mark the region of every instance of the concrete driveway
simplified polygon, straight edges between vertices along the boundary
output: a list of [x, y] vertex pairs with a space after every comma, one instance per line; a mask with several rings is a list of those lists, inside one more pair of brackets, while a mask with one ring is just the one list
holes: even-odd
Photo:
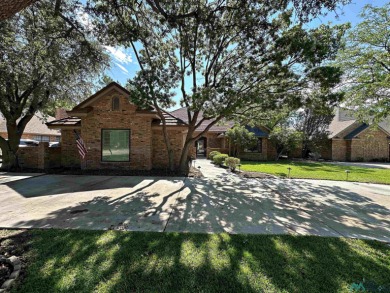
[[0, 184], [0, 227], [46, 227], [96, 229], [119, 229], [130, 230], [184, 232], [209, 232], [289, 234], [356, 237], [390, 242], [390, 186], [358, 183], [312, 180], [295, 180], [269, 179], [265, 180], [243, 179], [222, 169], [210, 165], [208, 161], [197, 161], [207, 178], [158, 178], [115, 176], [90, 176], [46, 175]]

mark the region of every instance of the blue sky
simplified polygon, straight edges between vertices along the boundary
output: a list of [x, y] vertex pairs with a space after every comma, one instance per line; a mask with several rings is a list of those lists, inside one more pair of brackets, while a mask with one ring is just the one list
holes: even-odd
[[[134, 76], [136, 71], [139, 70], [139, 66], [138, 66], [133, 53], [131, 49], [126, 49], [122, 47], [106, 47], [112, 58], [110, 70], [109, 68], [105, 73], [124, 86], [126, 81]], [[349, 22], [353, 25], [357, 24], [360, 20], [359, 16], [358, 16], [362, 9], [367, 4], [371, 4], [374, 6], [382, 6], [389, 2], [386, 0], [353, 0], [353, 3], [340, 7], [337, 11], [337, 15], [333, 12], [329, 12], [328, 15], [320, 17], [312, 21], [307, 27], [313, 27], [330, 22], [334, 24], [339, 24]], [[175, 99], [178, 100], [179, 96]]]

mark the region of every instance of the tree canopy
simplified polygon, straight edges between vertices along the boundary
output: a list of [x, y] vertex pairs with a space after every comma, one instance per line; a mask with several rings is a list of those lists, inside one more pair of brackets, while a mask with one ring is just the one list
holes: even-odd
[[346, 104], [362, 119], [373, 118], [378, 122], [383, 118], [390, 115], [390, 2], [382, 7], [377, 7], [370, 5], [366, 5], [360, 15], [363, 20], [350, 30], [346, 36], [345, 41], [346, 45], [345, 49], [340, 51], [337, 60], [337, 64], [342, 68], [345, 73], [344, 80], [344, 89], [346, 93]]
[[[91, 1], [88, 6], [95, 14], [95, 25], [99, 27], [102, 39], [131, 48], [135, 51], [136, 58], [141, 68], [136, 78], [130, 82], [132, 87], [142, 94], [142, 103], [153, 104], [158, 108], [172, 102], [171, 88], [180, 87], [180, 103], [188, 109], [188, 131], [181, 157], [180, 170], [185, 168], [189, 149], [202, 134], [195, 131], [206, 118], [214, 120], [204, 131], [222, 119], [231, 117], [240, 109], [254, 106], [263, 110], [274, 109], [284, 104], [300, 105], [302, 89], [314, 86], [326, 91], [333, 85], [339, 82], [340, 70], [323, 62], [334, 59], [340, 46], [340, 39], [346, 29], [345, 25], [334, 26], [324, 25], [311, 29], [304, 29], [303, 23], [325, 9], [346, 1], [308, 1], [308, 5], [303, 5], [298, 1], [261, 1], [257, 0], [245, 1], [147, 1], [138, 3], [119, 0], [109, 2]], [[198, 119], [201, 112], [204, 119]]]
[[0, 138], [0, 145], [3, 152], [3, 168], [17, 167], [17, 152], [20, 139], [27, 124], [37, 111], [43, 111], [57, 102], [63, 103], [80, 101], [86, 95], [90, 93], [94, 80], [104, 69], [108, 62], [108, 58], [99, 44], [94, 41], [87, 28], [76, 15], [82, 12], [81, 4], [76, 1], [67, 0], [54, 2], [43, 0], [37, 2], [13, 17], [0, 23], [0, 111], [6, 120], [8, 139]]

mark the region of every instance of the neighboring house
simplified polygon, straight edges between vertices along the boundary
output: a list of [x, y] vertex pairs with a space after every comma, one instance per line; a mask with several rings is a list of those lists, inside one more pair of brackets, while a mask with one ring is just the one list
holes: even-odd
[[329, 127], [329, 142], [322, 154], [322, 158], [337, 161], [389, 161], [390, 157], [390, 121], [384, 121], [376, 125], [370, 125], [358, 121], [347, 110], [338, 108], [335, 116]]
[[[49, 129], [45, 122], [55, 120], [55, 118], [51, 116], [45, 116], [38, 112], [31, 119], [26, 126], [21, 138], [24, 139], [30, 139], [35, 140], [41, 142], [59, 142], [61, 135], [60, 131], [58, 130]], [[2, 115], [0, 115], [0, 136], [4, 138], [8, 138], [7, 128], [6, 125], [6, 121]]]

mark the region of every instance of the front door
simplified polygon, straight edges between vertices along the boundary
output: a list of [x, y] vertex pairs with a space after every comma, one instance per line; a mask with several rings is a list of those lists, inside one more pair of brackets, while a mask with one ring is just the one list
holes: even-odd
[[206, 139], [204, 136], [196, 141], [196, 152], [197, 156], [205, 156], [206, 154], [206, 147], [207, 149], [206, 143]]

